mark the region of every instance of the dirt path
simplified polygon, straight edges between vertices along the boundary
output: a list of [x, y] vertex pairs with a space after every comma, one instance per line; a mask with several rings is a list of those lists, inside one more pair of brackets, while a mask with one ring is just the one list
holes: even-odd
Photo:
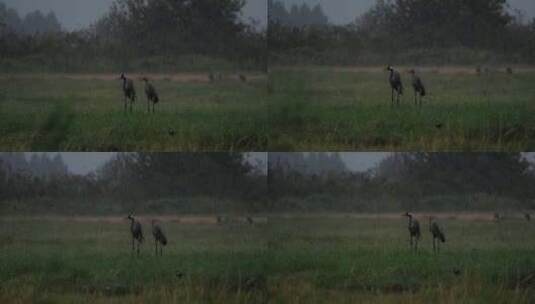
[[[0, 217], [0, 221], [10, 222], [23, 221], [43, 221], [64, 222], [95, 223], [118, 224], [123, 224], [128, 222], [127, 217], [117, 216], [59, 216], [51, 215], [49, 216], [12, 216]], [[170, 215], [164, 216], [154, 216], [140, 215], [135, 218], [142, 222], [150, 223], [152, 219], [157, 219], [162, 222], [169, 222], [194, 225], [211, 225], [218, 224], [218, 220], [216, 215], [183, 216]], [[242, 216], [233, 216], [229, 215], [224, 217], [231, 220], [233, 222], [246, 222], [246, 217]], [[253, 222], [256, 223], [266, 223], [268, 218], [259, 216], [252, 216]]]
[[[402, 212], [398, 213], [382, 213], [378, 214], [366, 213], [356, 213], [304, 214], [278, 214], [260, 215], [250, 216], [255, 223], [267, 223], [269, 218], [296, 219], [316, 219], [320, 218], [335, 219], [340, 219], [344, 218], [368, 220], [378, 219], [387, 220], [397, 220], [404, 219]], [[51, 216], [10, 216], [0, 217], [0, 221], [10, 222], [13, 221], [32, 221], [37, 220], [44, 221], [67, 222], [86, 222], [115, 224], [124, 223], [127, 221], [125, 217], [119, 216], [62, 216], [49, 215]], [[427, 219], [430, 215], [438, 219], [449, 220], [482, 221], [495, 221], [494, 212], [439, 212], [441, 213], [425, 212], [420, 213], [416, 212], [412, 214], [416, 217], [414, 218]], [[149, 222], [153, 219], [157, 219], [163, 222], [171, 222], [183, 224], [201, 225], [205, 224], [207, 225], [218, 224], [217, 215], [178, 216], [176, 215], [154, 216], [150, 215], [140, 215], [135, 217], [144, 222]], [[524, 213], [506, 213], [501, 216], [505, 216], [504, 220], [524, 220]], [[246, 222], [246, 216], [222, 215], [229, 222]]]
[[[429, 66], [421, 67], [397, 66], [396, 69], [404, 73], [408, 73], [409, 70], [414, 68], [423, 73], [427, 73], [449, 75], [476, 75], [476, 66]], [[345, 66], [347, 67], [336, 66], [330, 67], [312, 66], [310, 67], [276, 67], [272, 70], [282, 70], [301, 71], [305, 70], [314, 71], [319, 71], [326, 70], [338, 72], [371, 73], [385, 73], [385, 67]], [[514, 73], [528, 73], [535, 72], [535, 66], [510, 66], [513, 70]], [[481, 66], [482, 72], [486, 67], [489, 73], [506, 73], [507, 66], [497, 66], [489, 67]]]
[[[0, 80], [15, 79], [55, 79], [84, 80], [88, 81], [92, 80], [111, 81], [119, 81], [119, 75], [115, 74], [90, 74], [62, 73], [58, 74], [22, 73], [20, 74], [0, 74]], [[143, 77], [147, 77], [153, 81], [167, 81], [189, 83], [206, 83], [210, 82], [208, 73], [188, 73], [166, 74], [149, 73], [145, 74], [134, 73], [126, 76], [140, 82]], [[263, 80], [267, 78], [265, 74], [257, 73], [240, 73], [246, 76], [247, 79], [252, 81]], [[223, 78], [221, 81], [229, 80], [234, 81], [240, 81], [239, 74], [237, 73], [222, 73]]]

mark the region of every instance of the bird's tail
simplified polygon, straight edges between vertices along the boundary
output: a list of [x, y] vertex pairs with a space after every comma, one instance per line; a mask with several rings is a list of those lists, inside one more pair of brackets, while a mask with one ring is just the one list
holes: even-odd
[[421, 96], [424, 97], [426, 96], [426, 89], [423, 87], [422, 86], [421, 92]]
[[403, 95], [404, 89], [403, 85], [404, 84], [400, 83], [399, 90], [399, 94], [402, 95]]
[[158, 103], [159, 101], [159, 97], [156, 93], [154, 97], [154, 103]]
[[446, 239], [443, 233], [442, 232], [439, 236], [440, 241], [443, 243], [447, 240]]

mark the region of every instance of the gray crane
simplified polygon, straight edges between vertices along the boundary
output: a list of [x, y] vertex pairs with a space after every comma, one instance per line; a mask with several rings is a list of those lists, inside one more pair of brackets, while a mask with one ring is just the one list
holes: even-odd
[[[403, 95], [403, 86], [400, 73], [398, 71], [394, 70], [392, 66], [388, 66], [386, 70], [390, 72], [389, 80], [392, 94], [391, 95], [391, 103], [392, 107], [394, 105], [394, 101], [397, 101], [396, 102], [399, 107], [400, 101], [400, 95]], [[394, 98], [394, 94], [396, 94], [396, 98]]]
[[500, 214], [496, 212], [494, 214], [494, 221], [499, 222], [502, 218]]
[[243, 74], [239, 74], [239, 80], [240, 78], [241, 82], [246, 83], [247, 81], [247, 77]]
[[167, 244], [167, 239], [161, 227], [156, 220], [152, 219], [152, 232], [155, 242], [155, 252], [157, 256], [158, 254], [158, 246], [160, 249], [160, 255], [163, 255], [163, 247], [161, 246], [166, 246]]
[[124, 110], [126, 113], [128, 106], [128, 102], [130, 105], [130, 112], [134, 111], [133, 110], [133, 103], [135, 102], [136, 98], [136, 93], [134, 85], [134, 82], [130, 79], [127, 78], [123, 72], [120, 77], [120, 78], [123, 82], [123, 86], [122, 86], [124, 97]]
[[131, 214], [127, 217], [131, 222], [130, 229], [132, 236], [132, 252], [134, 252], [135, 248], [135, 243], [137, 243], [137, 255], [141, 254], [140, 253], [140, 246], [144, 239], [142, 229], [141, 223], [134, 218], [132, 214]]
[[525, 213], [524, 218], [525, 216], [526, 221], [531, 221], [531, 217], [530, 213]]
[[442, 230], [438, 224], [436, 223], [435, 218], [431, 216], [430, 218], [429, 216], [429, 231], [431, 232], [433, 239], [433, 252], [436, 253], [440, 252], [440, 242], [445, 243], [446, 239], [444, 234]]
[[150, 83], [147, 77], [145, 77], [142, 79], [145, 83], [145, 92], [147, 99], [147, 109], [150, 114], [151, 110], [151, 102], [152, 104], [152, 111], [154, 114], [155, 110], [155, 106], [159, 101], [159, 97], [157, 92], [153, 84]]
[[416, 73], [417, 72], [413, 69], [408, 72], [411, 74], [412, 78], [412, 84], [414, 91], [414, 101], [416, 106], [422, 106], [422, 98], [426, 96], [426, 90], [424, 85], [421, 79]]
[[418, 242], [420, 238], [421, 235], [419, 222], [415, 219], [413, 219], [413, 215], [408, 212], [407, 212], [403, 215], [407, 217], [408, 217], [409, 222], [408, 223], [408, 228], [410, 236], [410, 244], [411, 250], [417, 251], [418, 246]]

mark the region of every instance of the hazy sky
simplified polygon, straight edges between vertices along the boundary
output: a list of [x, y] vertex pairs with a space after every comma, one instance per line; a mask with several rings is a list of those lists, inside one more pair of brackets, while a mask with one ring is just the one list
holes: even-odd
[[[76, 29], [86, 26], [94, 22], [101, 16], [106, 13], [111, 4], [115, 0], [0, 0], [5, 3], [8, 7], [12, 7], [18, 10], [20, 14], [24, 15], [30, 12], [38, 9], [46, 13], [53, 11], [57, 16], [59, 20], [65, 28], [69, 30]], [[243, 13], [245, 19], [253, 18], [261, 21], [265, 24], [267, 13], [267, 0], [248, 0]]]
[[378, 152], [356, 152], [358, 153], [350, 152], [345, 153], [340, 153], [342, 158], [346, 164], [349, 170], [354, 171], [366, 171], [376, 166], [377, 164], [391, 153], [385, 152], [386, 153]]
[[[304, 2], [312, 5], [321, 4], [330, 21], [337, 24], [345, 24], [354, 21], [356, 17], [360, 15], [371, 7], [375, 2], [375, 0], [281, 0], [288, 6], [295, 4], [300, 4]], [[535, 17], [535, 0], [508, 0], [511, 7], [522, 10], [528, 17]]]
[[[70, 152], [62, 152], [62, 156], [70, 171], [77, 174], [86, 174], [91, 172], [98, 168], [111, 158], [115, 153]], [[349, 169], [353, 171], [365, 171], [374, 167], [384, 158], [391, 154], [390, 152], [344, 152], [346, 153], [339, 153]], [[253, 152], [249, 154], [249, 160], [256, 165], [260, 161], [263, 166], [262, 170], [267, 173], [267, 153], [263, 152]], [[535, 163], [535, 153], [524, 153], [524, 156]], [[27, 153], [28, 157], [32, 153]]]
[[[61, 154], [64, 161], [69, 168], [72, 173], [85, 175], [94, 171], [104, 164], [107, 161], [117, 153], [109, 152], [63, 152], [59, 154]], [[263, 172], [267, 172], [267, 153], [259, 152], [248, 153], [250, 154], [248, 158], [252, 164], [257, 165], [259, 160], [263, 167], [261, 168]], [[30, 157], [32, 153], [27, 153], [27, 157]]]

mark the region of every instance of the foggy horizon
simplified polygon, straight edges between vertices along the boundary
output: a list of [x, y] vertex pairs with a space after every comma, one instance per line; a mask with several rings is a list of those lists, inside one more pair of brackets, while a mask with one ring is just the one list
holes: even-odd
[[[51, 155], [59, 154], [62, 156], [64, 163], [68, 166], [68, 170], [73, 174], [84, 175], [94, 172], [97, 170], [114, 156], [118, 152], [26, 152], [25, 154], [27, 159], [30, 159], [32, 154], [40, 154], [45, 153]], [[267, 153], [261, 152], [249, 152], [246, 160], [250, 163], [255, 166], [258, 164], [262, 166], [260, 169], [263, 173], [267, 172]]]
[[[85, 175], [95, 171], [114, 156], [117, 152], [58, 152], [62, 157], [70, 172], [76, 174]], [[364, 172], [374, 168], [385, 158], [395, 152], [338, 152], [348, 169], [353, 172]], [[259, 164], [262, 172], [267, 173], [268, 152], [248, 152], [246, 160], [253, 165]], [[535, 152], [522, 153], [530, 162], [535, 163]], [[33, 153], [28, 151], [25, 156], [29, 159]], [[53, 155], [57, 152], [46, 152]], [[39, 151], [34, 154], [41, 154]]]
[[[37, 4], [35, 0], [0, 0], [0, 2], [5, 3], [7, 7], [15, 9], [22, 17], [31, 12], [39, 10], [45, 14], [50, 12], [54, 12], [63, 29], [68, 31], [75, 30], [79, 30], [91, 25], [107, 13], [112, 4], [116, 0], [93, 0], [89, 1], [83, 0], [41, 0]], [[263, 0], [247, 0], [242, 12], [242, 19], [248, 23], [250, 18], [260, 21], [260, 26], [265, 27], [267, 20], [267, 1]]]
[[[351, 0], [282, 0], [288, 9], [294, 4], [298, 5], [305, 3], [310, 6], [321, 5], [330, 22], [338, 25], [342, 25], [350, 23], [354, 21], [373, 6], [376, 2], [376, 0], [361, 0], [357, 1]], [[527, 19], [535, 18], [535, 1], [529, 0], [507, 0], [512, 10], [521, 10]]]

